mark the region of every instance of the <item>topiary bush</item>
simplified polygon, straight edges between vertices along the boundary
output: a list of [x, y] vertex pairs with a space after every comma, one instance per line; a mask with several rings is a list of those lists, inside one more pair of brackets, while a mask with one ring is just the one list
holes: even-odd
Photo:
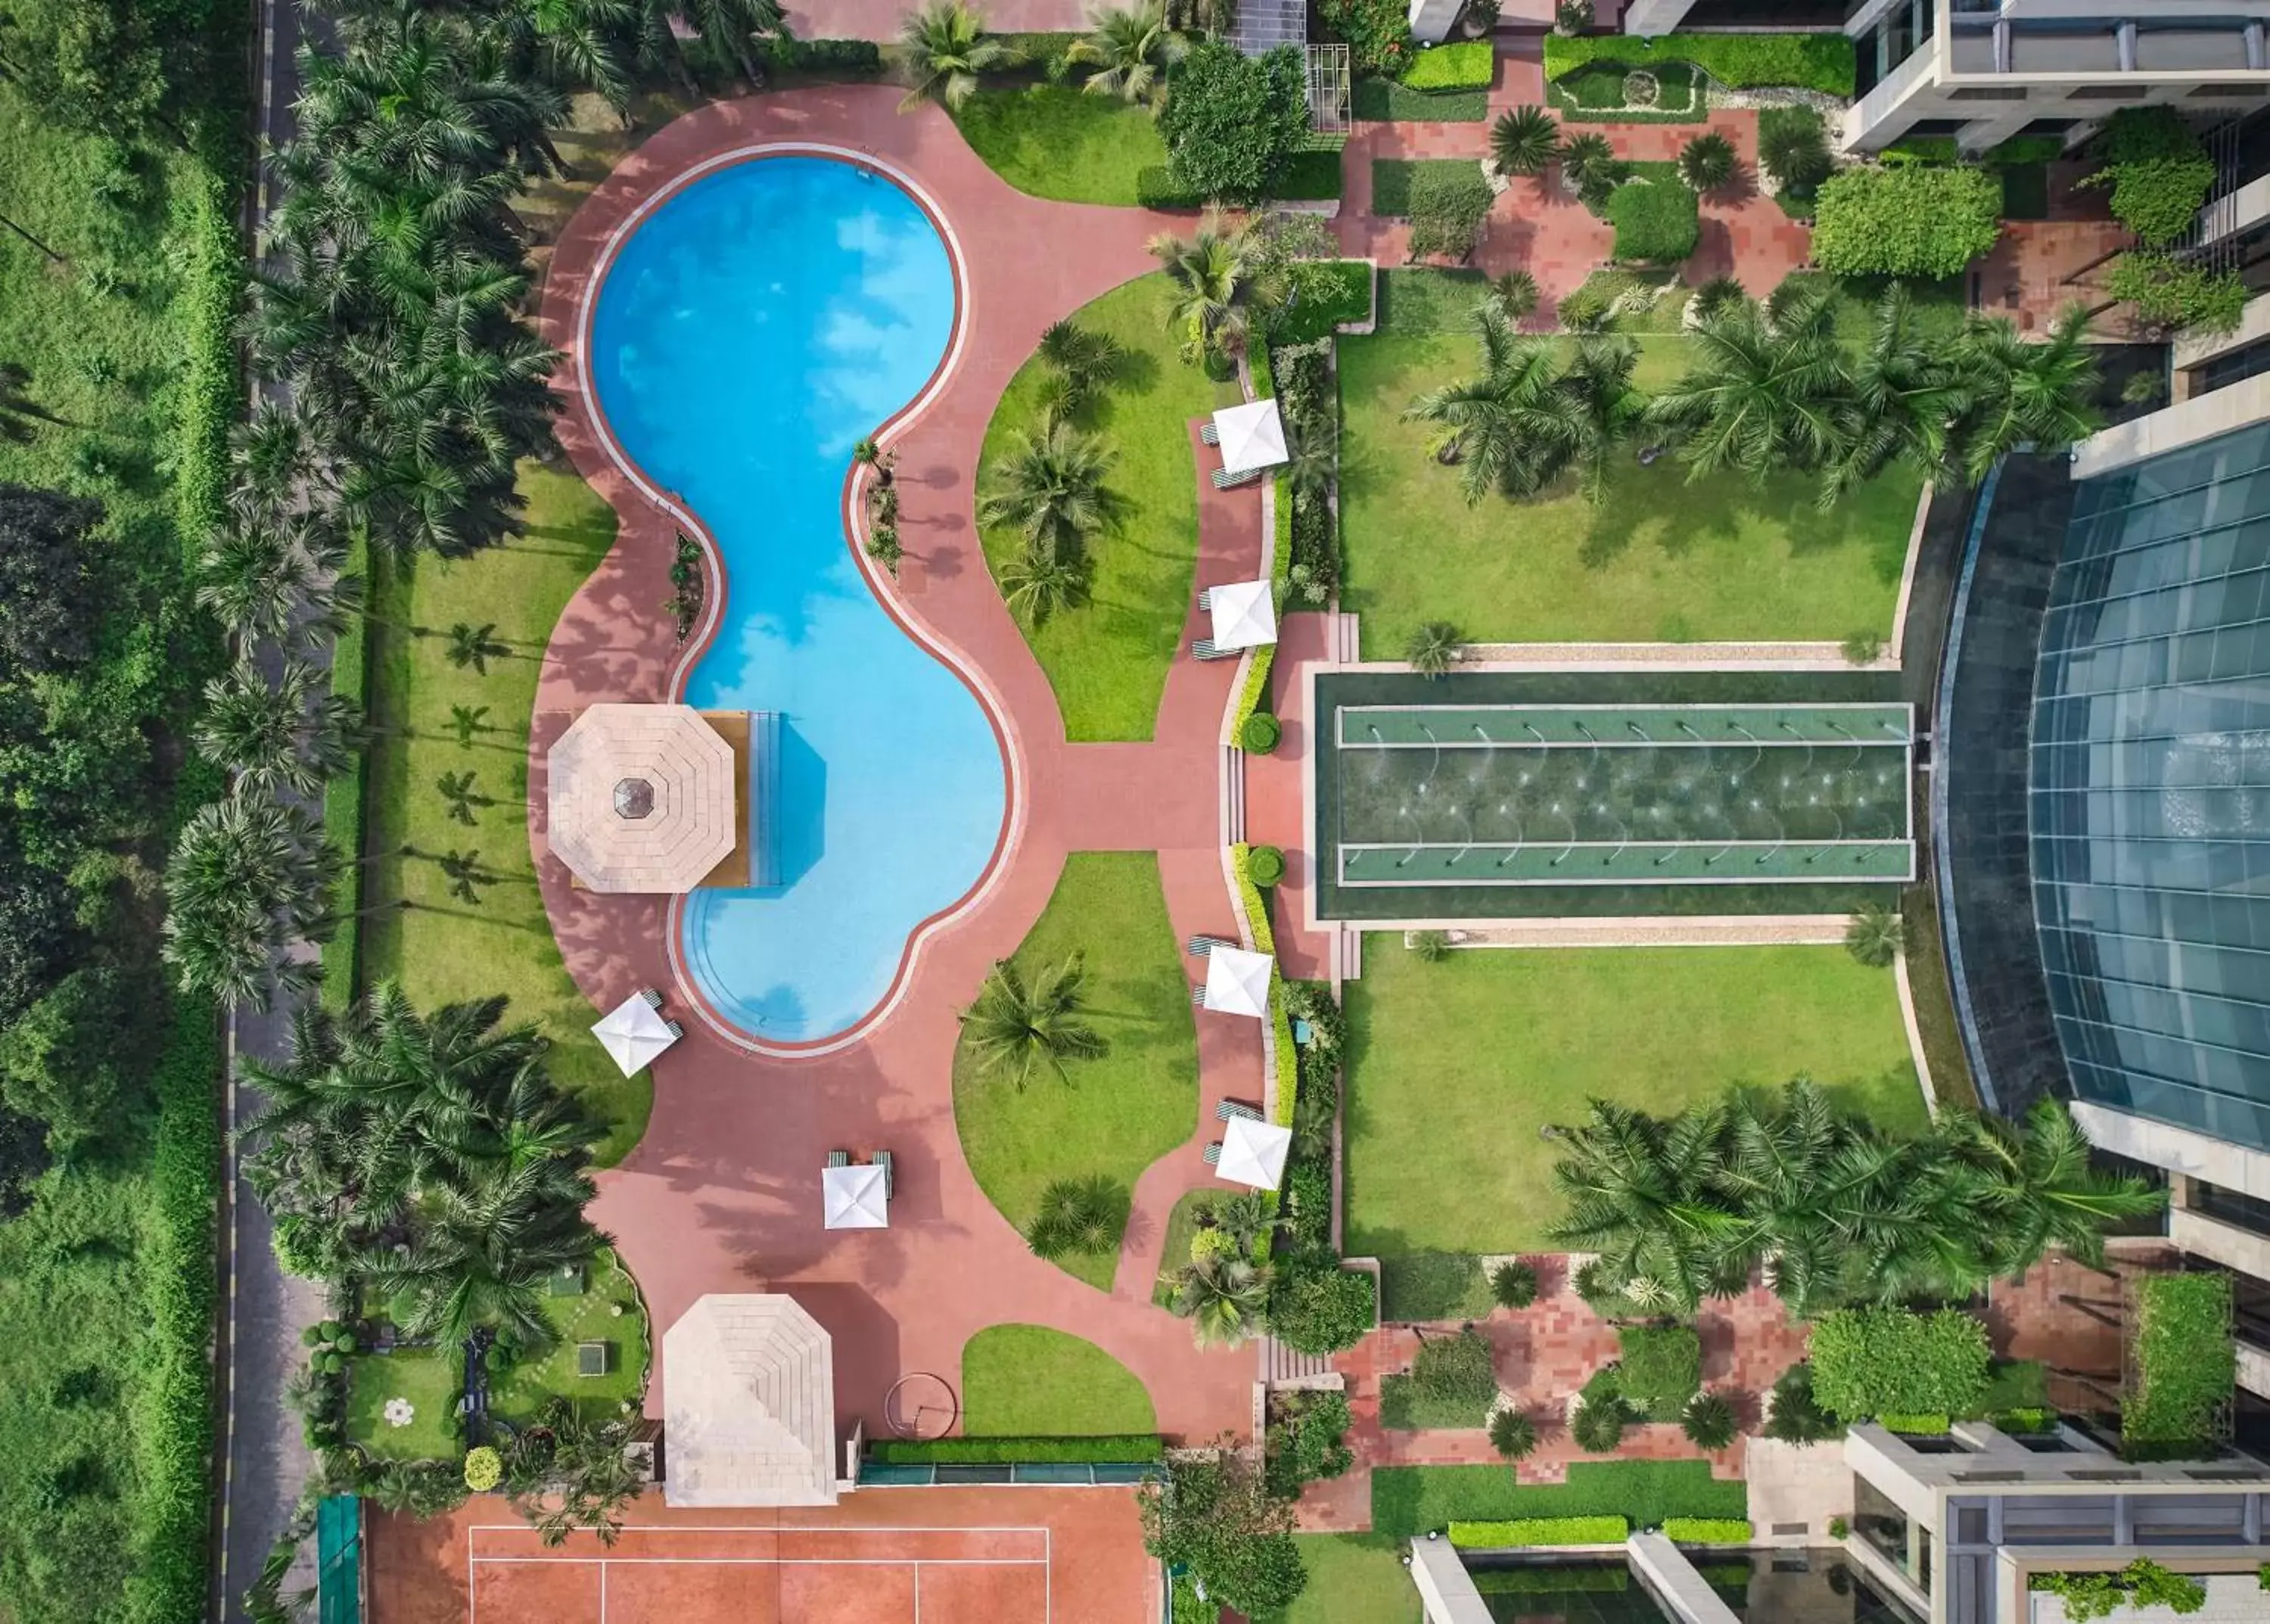
[[1239, 738], [1240, 747], [1248, 753], [1265, 755], [1273, 752], [1281, 739], [1281, 727], [1276, 716], [1265, 712], [1257, 712], [1246, 719], [1240, 730]]
[[1269, 845], [1256, 845], [1250, 849], [1248, 859], [1248, 874], [1255, 885], [1266, 888], [1273, 886], [1283, 880], [1286, 871], [1286, 860], [1280, 849]]
[[501, 1461], [497, 1450], [483, 1444], [468, 1450], [464, 1462], [464, 1478], [466, 1487], [475, 1493], [486, 1493], [496, 1487], [502, 1478]]
[[1976, 1413], [1988, 1386], [1990, 1361], [1986, 1330], [1976, 1318], [1952, 1309], [1921, 1315], [1896, 1307], [1833, 1310], [1817, 1322], [1811, 1340], [1811, 1384], [1820, 1404], [1840, 1417], [1855, 1420], [1888, 1413], [1967, 1415]]
[[1614, 229], [1614, 256], [1617, 259], [1673, 264], [1693, 255], [1699, 242], [1699, 211], [1696, 193], [1685, 185], [1642, 181], [1618, 187], [1607, 201], [1607, 216]]
[[1361, 1271], [1341, 1268], [1330, 1255], [1310, 1252], [1280, 1264], [1272, 1281], [1268, 1316], [1270, 1331], [1279, 1340], [1302, 1353], [1322, 1355], [1352, 1346], [1376, 1324], [1376, 1291], [1371, 1275]]
[[1976, 167], [1854, 167], [1832, 175], [1818, 189], [1812, 256], [1820, 268], [1843, 275], [1888, 275], [1936, 278], [1956, 275], [1992, 249], [1999, 235], [2000, 186], [1993, 173]]

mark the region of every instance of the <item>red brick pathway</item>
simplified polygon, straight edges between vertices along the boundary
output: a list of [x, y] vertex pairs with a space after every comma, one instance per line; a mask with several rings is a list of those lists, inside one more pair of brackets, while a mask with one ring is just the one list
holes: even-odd
[[[1145, 1266], [1175, 1196], [1203, 1180], [1214, 1100], [1259, 1087], [1258, 1023], [1200, 1016], [1201, 1102], [1190, 1142], [1144, 1176], [1120, 1290], [1107, 1296], [1033, 1257], [976, 1183], [959, 1146], [950, 1086], [955, 1021], [992, 960], [1013, 951], [1043, 908], [1067, 854], [1074, 849], [1155, 849], [1176, 934], [1234, 933], [1235, 913], [1219, 865], [1219, 738], [1234, 665], [1176, 661], [1149, 745], [1067, 745], [1051, 689], [1001, 601], [976, 545], [971, 482], [992, 406], [1047, 323], [1152, 265], [1142, 244], [1161, 221], [1141, 211], [1050, 204], [1017, 194], [991, 174], [935, 108], [901, 116], [886, 87], [840, 85], [707, 106], [657, 132], [597, 189], [565, 229], [547, 278], [542, 327], [571, 356], [577, 323], [608, 235], [639, 204], [706, 159], [762, 143], [819, 142], [859, 149], [915, 177], [955, 232], [966, 268], [960, 362], [917, 420], [888, 436], [900, 449], [908, 555], [893, 606], [980, 671], [1020, 768], [1026, 802], [1021, 834], [983, 899], [928, 938], [891, 1012], [857, 1045], [820, 1059], [773, 1060], [746, 1055], [689, 1020], [686, 1038], [657, 1068], [654, 1118], [637, 1151], [603, 1178], [593, 1220], [618, 1237], [662, 1328], [703, 1292], [788, 1287], [835, 1335], [840, 1419], [880, 1427], [885, 1391], [903, 1371], [931, 1370], [958, 1384], [961, 1346], [974, 1331], [1004, 1321], [1050, 1324], [1096, 1340], [1146, 1382], [1166, 1431], [1199, 1438], [1248, 1420], [1252, 1353], [1198, 1353], [1184, 1324], [1149, 1307]], [[560, 435], [577, 467], [623, 517], [619, 544], [565, 611], [545, 660], [531, 754], [530, 833], [546, 903], [568, 970], [597, 1006], [644, 984], [670, 986], [664, 906], [655, 899], [604, 897], [574, 888], [544, 842], [544, 751], [571, 714], [596, 700], [663, 700], [679, 656], [658, 606], [672, 527], [638, 496], [594, 436], [572, 360], [558, 382], [567, 403]], [[899, 1169], [891, 1229], [845, 1235], [820, 1228], [817, 1174], [830, 1147], [891, 1148]], [[1262, 560], [1257, 490], [1219, 493], [1203, 485], [1199, 582], [1252, 576]]]

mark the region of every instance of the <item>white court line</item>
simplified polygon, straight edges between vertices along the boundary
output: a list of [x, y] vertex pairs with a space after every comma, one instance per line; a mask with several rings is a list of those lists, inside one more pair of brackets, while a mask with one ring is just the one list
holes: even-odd
[[960, 1567], [1048, 1567], [1050, 1558], [872, 1558], [681, 1557], [553, 1556], [529, 1555], [476, 1558], [476, 1565], [630, 1566], [836, 1566], [918, 1567], [923, 1565]]

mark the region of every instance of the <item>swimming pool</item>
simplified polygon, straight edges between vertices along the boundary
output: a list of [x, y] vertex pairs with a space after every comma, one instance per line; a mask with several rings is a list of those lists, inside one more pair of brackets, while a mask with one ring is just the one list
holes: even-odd
[[[999, 840], [1007, 803], [1003, 752], [987, 715], [964, 680], [885, 612], [852, 554], [843, 529], [842, 487], [854, 446], [923, 389], [952, 342], [956, 291], [946, 247], [924, 210], [889, 180], [831, 158], [778, 155], [736, 164], [686, 186], [641, 222], [612, 258], [591, 321], [590, 375], [616, 441], [649, 481], [699, 516], [720, 551], [728, 582], [714, 641], [687, 675], [683, 699], [698, 708], [781, 713], [776, 886], [693, 893], [679, 914], [681, 960], [716, 1012], [752, 1037], [774, 1044], [814, 1043], [852, 1028], [886, 996], [913, 932], [976, 886]], [[924, 486], [903, 480], [908, 516], [923, 518]]]

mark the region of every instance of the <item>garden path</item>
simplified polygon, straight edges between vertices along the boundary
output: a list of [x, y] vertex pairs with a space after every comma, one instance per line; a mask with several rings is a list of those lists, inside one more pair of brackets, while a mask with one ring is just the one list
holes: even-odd
[[[884, 1395], [901, 1373], [929, 1370], [955, 1383], [966, 1338], [996, 1322], [1046, 1324], [1095, 1340], [1146, 1382], [1168, 1434], [1199, 1438], [1248, 1421], [1252, 1354], [1198, 1351], [1185, 1325], [1149, 1306], [1147, 1278], [1175, 1194], [1202, 1179], [1215, 1100], [1260, 1087], [1258, 1023], [1200, 1016], [1201, 1110], [1191, 1140], [1144, 1177], [1120, 1291], [1109, 1296], [1034, 1257], [972, 1177], [954, 1127], [951, 1074], [956, 1021], [991, 961], [1012, 953], [1042, 911], [1068, 852], [1079, 848], [1156, 850], [1175, 934], [1235, 934], [1235, 912], [1220, 865], [1220, 731], [1235, 664], [1176, 660], [1149, 745], [1067, 745], [1051, 688], [1000, 599], [976, 545], [972, 480], [992, 407], [1047, 323], [1151, 266], [1144, 239], [1164, 222], [1147, 212], [1049, 203], [1013, 192], [988, 169], [933, 107], [900, 116], [894, 90], [865, 85], [792, 91], [705, 107], [658, 130], [598, 187], [565, 229], [546, 278], [543, 330], [564, 352], [562, 440], [578, 469], [623, 516], [619, 545], [565, 611], [545, 656], [531, 744], [530, 832], [552, 924], [570, 973], [598, 1007], [642, 985], [672, 987], [664, 902], [578, 890], [545, 846], [545, 753], [573, 713], [597, 700], [662, 700], [683, 659], [660, 605], [674, 530], [605, 453], [581, 395], [575, 359], [579, 323], [608, 237], [633, 211], [708, 160], [768, 142], [821, 142], [879, 158], [916, 178], [954, 233], [964, 266], [960, 356], [921, 417], [884, 437], [899, 449], [907, 558], [886, 605], [977, 671], [1007, 749], [1018, 762], [1024, 809], [976, 901], [928, 935], [888, 1013], [857, 1042], [826, 1057], [783, 1059], [747, 1054], [691, 1019], [685, 1041], [659, 1064], [654, 1118], [638, 1150], [603, 1177], [592, 1218], [618, 1238], [663, 1329], [704, 1292], [789, 1287], [835, 1336], [839, 1420], [882, 1428]], [[888, 1230], [846, 1234], [820, 1228], [817, 1175], [829, 1148], [893, 1150], [898, 1190]], [[1252, 576], [1262, 558], [1257, 487], [1221, 494], [1201, 484], [1200, 582]], [[658, 1413], [664, 1373], [657, 1369], [647, 1408]]]

